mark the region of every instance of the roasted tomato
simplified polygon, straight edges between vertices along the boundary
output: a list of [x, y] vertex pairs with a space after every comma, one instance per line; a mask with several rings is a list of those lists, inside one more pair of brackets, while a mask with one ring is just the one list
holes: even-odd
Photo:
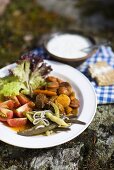
[[25, 117], [23, 113], [26, 112], [31, 111], [31, 107], [29, 107], [29, 103], [27, 103], [22, 106], [16, 109], [15, 112], [16, 116], [21, 118]]
[[12, 99], [14, 103], [14, 107], [17, 108], [20, 106], [21, 106], [21, 105], [17, 97], [15, 96], [11, 96], [13, 97], [9, 97], [9, 99]]
[[6, 108], [0, 108], [0, 113], [1, 117], [0, 115], [0, 121], [6, 121], [11, 118], [13, 117], [13, 111]]
[[12, 119], [8, 119], [7, 122], [9, 126], [14, 127], [18, 127], [23, 126], [27, 124], [27, 118], [14, 118]]
[[14, 105], [14, 104], [13, 100], [8, 100], [4, 102], [2, 102], [0, 103], [0, 107], [6, 108], [13, 109]]
[[22, 105], [23, 105], [29, 102], [30, 101], [25, 95], [21, 94], [17, 96], [18, 99], [21, 104]]

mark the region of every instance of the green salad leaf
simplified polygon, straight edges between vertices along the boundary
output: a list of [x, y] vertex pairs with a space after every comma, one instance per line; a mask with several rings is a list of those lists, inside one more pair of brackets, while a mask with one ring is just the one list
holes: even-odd
[[32, 71], [32, 74], [31, 74], [29, 83], [31, 88], [33, 89], [31, 90], [35, 90], [38, 86], [40, 88], [41, 87], [45, 85], [46, 85], [46, 83], [44, 79], [36, 69], [33, 73]]
[[19, 63], [12, 71], [14, 75], [14, 76], [18, 77], [19, 81], [23, 83], [24, 83], [25, 87], [23, 91], [22, 89], [22, 93], [26, 94], [30, 94], [32, 91], [33, 90], [46, 84], [44, 79], [40, 74], [38, 70], [31, 71], [30, 68], [30, 62], [28, 61], [22, 61], [24, 62]]
[[12, 71], [14, 75], [14, 76], [18, 77], [19, 81], [24, 83], [26, 87], [27, 86], [29, 89], [28, 85], [29, 86], [28, 84], [29, 82], [30, 68], [30, 62], [26, 61], [21, 62], [23, 63], [17, 64], [17, 65]]
[[0, 88], [2, 88], [4, 84], [5, 84], [9, 83], [13, 81], [18, 82], [20, 80], [18, 78], [12, 75], [7, 75], [9, 76], [6, 76], [2, 78], [0, 78]]
[[28, 54], [29, 55], [25, 56], [20, 60], [19, 61], [17, 65], [13, 70], [12, 68], [12, 72], [14, 76], [18, 77], [19, 81], [23, 83], [24, 83], [25, 87], [21, 92], [25, 94], [32, 95], [33, 90], [34, 90], [43, 86], [46, 85], [45, 76], [52, 70], [50, 66], [48, 66], [44, 63], [42, 59], [35, 56], [35, 58], [32, 54], [32, 56]]
[[2, 89], [0, 91], [0, 95], [7, 96], [14, 96], [19, 95], [20, 90], [25, 88], [23, 83], [14, 81], [13, 82], [9, 82], [9, 83], [3, 85]]
[[4, 96], [13, 96], [18, 95], [20, 90], [22, 89], [26, 89], [25, 88], [24, 84], [20, 82], [18, 78], [12, 75], [7, 76], [2, 78], [0, 78], [0, 100], [2, 100]]
[[15, 68], [14, 68], [10, 70], [10, 74], [8, 76], [1, 78], [0, 79], [0, 100], [2, 97], [9, 96], [14, 96], [19, 95], [20, 92], [25, 94], [33, 96], [32, 95], [33, 90], [34, 90], [43, 86], [46, 84], [45, 80], [45, 76], [52, 70], [51, 67], [46, 65], [41, 58], [39, 58], [33, 54], [31, 54], [31, 53], [26, 55], [21, 57], [21, 58], [18, 62]]
[[30, 86], [29, 82], [30, 76], [30, 62], [28, 61], [24, 61], [18, 64], [17, 65], [13, 70], [12, 68], [12, 72], [14, 76], [18, 77], [19, 81], [24, 84], [25, 88], [21, 91], [23, 94], [30, 94]]

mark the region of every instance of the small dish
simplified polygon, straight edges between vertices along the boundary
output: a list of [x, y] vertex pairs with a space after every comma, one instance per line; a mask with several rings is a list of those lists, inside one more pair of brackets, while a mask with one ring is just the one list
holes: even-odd
[[84, 61], [89, 57], [90, 57], [93, 52], [88, 51], [84, 51], [82, 50], [92, 46], [96, 44], [94, 39], [93, 38], [82, 33], [77, 31], [70, 31], [68, 32], [59, 32], [51, 34], [44, 42], [44, 46], [46, 50], [50, 55], [50, 56], [56, 60], [67, 63], [73, 62], [78, 63], [82, 63]]

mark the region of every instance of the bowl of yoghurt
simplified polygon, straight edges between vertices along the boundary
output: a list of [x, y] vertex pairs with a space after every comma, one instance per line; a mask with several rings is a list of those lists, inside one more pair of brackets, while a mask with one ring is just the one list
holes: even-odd
[[69, 31], [71, 32], [60, 32], [51, 34], [48, 38], [44, 43], [44, 46], [46, 50], [50, 55], [53, 58], [60, 61], [67, 62], [78, 62], [80, 63], [86, 59], [91, 56], [91, 52], [88, 50], [87, 50], [88, 48], [95, 44], [95, 40], [92, 38], [79, 32], [74, 32]]

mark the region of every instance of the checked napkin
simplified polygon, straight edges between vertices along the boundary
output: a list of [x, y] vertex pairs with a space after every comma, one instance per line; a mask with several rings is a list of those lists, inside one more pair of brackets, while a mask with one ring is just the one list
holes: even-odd
[[87, 77], [88, 77], [88, 78], [94, 87], [97, 95], [97, 100], [98, 104], [103, 104], [114, 103], [114, 85], [108, 86], [98, 86], [95, 81], [90, 78], [92, 77], [89, 77], [88, 72], [88, 66], [95, 63], [99, 61], [104, 61], [108, 63], [108, 64], [114, 68], [114, 54], [111, 48], [112, 47], [109, 47], [101, 46], [94, 55], [91, 56], [93, 57], [88, 58], [83, 64], [78, 67], [79, 70]]
[[[103, 104], [114, 103], [114, 85], [110, 86], [98, 86], [94, 80], [92, 80], [88, 73], [88, 66], [99, 61], [105, 61], [111, 66], [114, 68], [114, 54], [111, 48], [112, 47], [108, 47], [102, 46], [97, 50], [98, 51], [89, 58], [81, 65], [78, 67], [75, 68], [77, 69], [81, 72], [89, 79], [95, 90], [97, 95], [97, 100], [98, 104]], [[48, 56], [43, 48], [36, 48], [38, 49], [34, 50], [34, 53], [38, 54], [45, 59], [49, 59], [49, 56]]]

